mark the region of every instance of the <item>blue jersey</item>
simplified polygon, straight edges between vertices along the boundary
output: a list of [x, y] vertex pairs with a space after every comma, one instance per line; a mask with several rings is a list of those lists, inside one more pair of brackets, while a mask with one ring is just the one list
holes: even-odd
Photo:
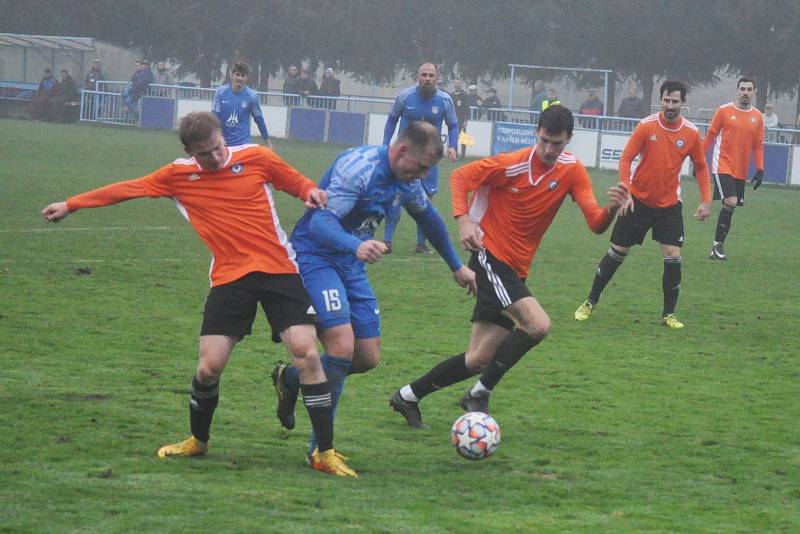
[[410, 121], [424, 121], [432, 124], [440, 132], [444, 121], [448, 127], [448, 145], [456, 150], [459, 131], [458, 123], [453, 102], [451, 96], [444, 91], [438, 89], [432, 98], [424, 99], [420, 94], [418, 86], [413, 86], [401, 91], [397, 97], [387, 119], [384, 135], [383, 144], [387, 146], [390, 142], [399, 119], [400, 125], [399, 129], [401, 133]]
[[228, 146], [236, 146], [251, 143], [250, 128], [250, 116], [252, 115], [264, 140], [268, 139], [268, 133], [263, 117], [258, 96], [254, 90], [245, 86], [242, 91], [234, 92], [229, 83], [218, 88], [215, 93], [211, 110], [216, 114], [222, 125], [225, 141]]
[[[373, 240], [374, 233], [393, 205], [403, 204], [411, 212], [422, 212], [428, 207], [428, 200], [419, 180], [403, 182], [394, 177], [389, 166], [387, 146], [376, 146], [367, 145], [347, 150], [338, 156], [322, 177], [319, 187], [327, 191], [328, 197], [325, 211], [337, 218], [346, 232], [360, 241]], [[308, 210], [298, 222], [291, 238], [292, 244], [298, 254], [316, 256], [339, 263], [356, 262], [356, 258], [352, 251], [337, 249], [330, 242], [311, 230], [312, 217], [319, 215], [323, 210]]]

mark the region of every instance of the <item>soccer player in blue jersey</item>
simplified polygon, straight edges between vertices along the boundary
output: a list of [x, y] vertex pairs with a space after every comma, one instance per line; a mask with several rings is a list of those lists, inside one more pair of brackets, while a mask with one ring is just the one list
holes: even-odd
[[268, 132], [261, 109], [257, 93], [246, 85], [249, 79], [251, 68], [249, 64], [243, 61], [238, 61], [233, 65], [231, 83], [219, 87], [215, 93], [212, 106], [212, 110], [217, 116], [222, 125], [225, 142], [227, 146], [237, 146], [251, 143], [250, 130], [250, 116], [252, 116], [267, 146], [272, 148]]
[[[380, 315], [377, 300], [367, 278], [365, 263], [375, 263], [387, 252], [385, 244], [373, 238], [375, 230], [394, 205], [402, 205], [415, 220], [452, 271], [455, 282], [473, 295], [476, 290], [475, 273], [461, 261], [451, 243], [443, 220], [429, 201], [420, 181], [440, 159], [443, 151], [439, 130], [426, 122], [410, 122], [391, 146], [363, 146], [350, 149], [340, 154], [323, 176], [319, 186], [328, 192], [327, 209], [307, 211], [297, 224], [291, 238], [305, 286], [317, 313], [319, 337], [326, 351], [321, 360], [333, 394], [334, 411], [347, 375], [366, 372], [378, 365], [380, 358]], [[294, 406], [299, 386], [298, 373], [296, 367], [280, 364], [273, 369], [272, 378], [279, 398], [277, 416], [286, 429], [294, 428]], [[312, 437], [311, 455], [315, 454]]]
[[[436, 127], [437, 131], [441, 131], [443, 121], [448, 125], [448, 141], [447, 158], [454, 163], [457, 158], [457, 144], [459, 133], [459, 127], [452, 98], [445, 91], [437, 89], [438, 73], [437, 67], [429, 62], [419, 66], [417, 78], [418, 84], [401, 91], [397, 97], [387, 119], [384, 134], [383, 144], [389, 146], [399, 120], [400, 124], [399, 131], [402, 132], [411, 121], [425, 121]], [[396, 205], [388, 215], [384, 235], [384, 241], [391, 254], [393, 236], [401, 215], [400, 205]], [[434, 165], [421, 182], [429, 199], [438, 192], [438, 165]], [[419, 224], [417, 224], [417, 244], [415, 249], [416, 253], [431, 254], [425, 244], [425, 236]]]

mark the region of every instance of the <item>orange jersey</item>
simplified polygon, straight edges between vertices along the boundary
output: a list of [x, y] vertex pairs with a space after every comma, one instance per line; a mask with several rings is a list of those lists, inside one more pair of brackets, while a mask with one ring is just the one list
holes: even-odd
[[726, 174], [740, 180], [745, 180], [748, 174], [751, 151], [755, 156], [755, 165], [757, 169], [764, 169], [764, 156], [763, 149], [764, 133], [763, 116], [758, 110], [752, 107], [747, 110], [741, 110], [732, 103], [728, 103], [719, 107], [713, 117], [703, 142], [703, 149], [706, 154], [709, 148], [713, 146], [711, 169], [712, 174]]
[[212, 171], [202, 169], [194, 158], [179, 159], [144, 177], [109, 185], [68, 199], [67, 203], [70, 212], [80, 209], [104, 206], [135, 198], [148, 197], [172, 197], [181, 213], [186, 217], [213, 255], [210, 273], [211, 286], [215, 286], [232, 282], [251, 272], [283, 274], [298, 272], [293, 249], [280, 225], [269, 184], [298, 198], [306, 199], [316, 185], [290, 166], [271, 150], [258, 145], [243, 145], [229, 148], [228, 159], [220, 169]]
[[[474, 162], [456, 169], [451, 176], [451, 189], [453, 213], [456, 218], [466, 214], [482, 228], [484, 247], [496, 257], [512, 267], [521, 278], [526, 278], [531, 263], [543, 236], [554, 218], [567, 194], [571, 195], [583, 212], [588, 225], [595, 233], [602, 233], [612, 222], [615, 213], [598, 206], [589, 176], [581, 162], [572, 154], [563, 151], [553, 167], [545, 167], [535, 155], [535, 147], [528, 147], [511, 153], [500, 154]], [[475, 193], [468, 203], [469, 192]]]
[[[702, 147], [702, 143], [697, 127], [682, 116], [676, 126], [667, 123], [661, 112], [642, 119], [627, 143], [620, 158], [619, 169], [620, 182], [628, 185], [632, 195], [649, 207], [658, 208], [670, 207], [681, 201], [680, 171], [686, 156], [690, 157], [696, 169], [697, 181], [703, 202], [711, 202], [710, 178]], [[634, 173], [631, 173], [631, 164], [637, 155], [641, 155], [640, 162]]]

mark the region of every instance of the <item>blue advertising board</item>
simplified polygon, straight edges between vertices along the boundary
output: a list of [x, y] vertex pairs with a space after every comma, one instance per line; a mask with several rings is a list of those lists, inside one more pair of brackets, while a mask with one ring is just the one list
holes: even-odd
[[329, 143], [351, 146], [358, 146], [363, 144], [366, 130], [366, 115], [360, 113], [329, 111], [329, 119], [327, 141]]
[[505, 152], [511, 152], [529, 146], [534, 145], [536, 141], [536, 134], [535, 126], [531, 124], [502, 122], [495, 122], [492, 148], [492, 155]]

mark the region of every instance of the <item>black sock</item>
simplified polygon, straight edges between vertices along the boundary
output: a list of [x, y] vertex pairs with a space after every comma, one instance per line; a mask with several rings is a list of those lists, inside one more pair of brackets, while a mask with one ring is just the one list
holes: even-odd
[[190, 425], [192, 435], [201, 442], [206, 443], [209, 441], [209, 433], [213, 415], [218, 403], [219, 397], [219, 382], [209, 385], [200, 384], [195, 375], [192, 380], [190, 406]]
[[724, 243], [732, 223], [732, 218], [735, 207], [730, 207], [723, 203], [719, 214], [715, 237], [715, 241], [719, 243]]
[[303, 384], [300, 386], [305, 406], [309, 414], [313, 431], [316, 437], [319, 453], [333, 448], [333, 436], [334, 432], [333, 428], [332, 399], [329, 385], [327, 381], [322, 383], [309, 385]]
[[467, 368], [465, 361], [465, 353], [458, 354], [442, 361], [432, 368], [429, 372], [410, 384], [411, 389], [416, 397], [420, 399], [435, 391], [466, 379], [477, 374]]
[[491, 361], [480, 377], [480, 381], [488, 390], [493, 390], [504, 374], [520, 360], [526, 353], [540, 342], [544, 338], [535, 339], [522, 330], [518, 329], [514, 329], [497, 347]]
[[622, 264], [628, 253], [618, 251], [611, 246], [599, 263], [588, 300], [593, 305], [599, 301], [600, 295], [615, 273], [618, 267]]
[[664, 268], [662, 281], [664, 304], [662, 316], [672, 313], [674, 313], [679, 294], [681, 283], [681, 256], [674, 258], [664, 258]]

